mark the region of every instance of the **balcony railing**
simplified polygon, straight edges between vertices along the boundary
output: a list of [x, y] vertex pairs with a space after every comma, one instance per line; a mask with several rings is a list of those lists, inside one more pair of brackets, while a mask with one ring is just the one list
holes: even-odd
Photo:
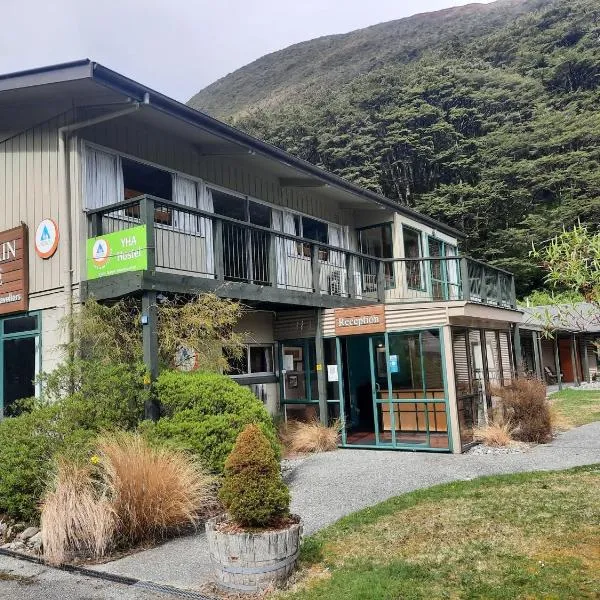
[[88, 237], [107, 234], [143, 224], [147, 226], [147, 248], [149, 269], [207, 278], [222, 282], [229, 281], [303, 292], [380, 302], [422, 302], [463, 300], [507, 308], [516, 307], [513, 274], [466, 257], [433, 257], [409, 259], [382, 259], [183, 205], [146, 195], [101, 208], [88, 211]]

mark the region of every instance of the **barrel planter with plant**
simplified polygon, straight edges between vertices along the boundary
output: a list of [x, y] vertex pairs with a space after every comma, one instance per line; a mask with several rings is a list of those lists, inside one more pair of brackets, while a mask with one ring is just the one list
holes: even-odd
[[223, 484], [219, 496], [228, 513], [209, 520], [206, 525], [209, 548], [214, 568], [216, 583], [223, 589], [240, 593], [256, 593], [283, 584], [293, 571], [297, 560], [302, 530], [302, 524], [299, 518], [289, 513], [290, 493], [282, 479], [278, 462], [271, 444], [258, 425], [250, 424], [239, 434], [234, 447], [225, 464]]

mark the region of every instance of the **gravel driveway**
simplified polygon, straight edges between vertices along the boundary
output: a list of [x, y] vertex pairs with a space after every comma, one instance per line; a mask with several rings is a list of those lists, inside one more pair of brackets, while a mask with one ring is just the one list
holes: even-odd
[[[593, 423], [559, 435], [551, 444], [536, 447], [523, 453], [496, 455], [462, 455], [364, 450], [342, 450], [313, 456], [292, 463], [285, 476], [292, 490], [292, 510], [302, 516], [305, 524], [305, 533], [309, 534], [334, 522], [345, 515], [403, 493], [441, 483], [472, 479], [480, 476], [540, 470], [564, 469], [585, 464], [600, 463], [600, 423]], [[193, 590], [201, 590], [210, 579], [210, 565], [204, 533], [179, 538], [155, 548], [95, 567], [93, 569]], [[0, 582], [0, 598], [21, 599], [67, 600], [80, 598], [150, 600], [167, 597], [136, 588], [90, 580], [58, 571], [46, 570], [40, 578], [46, 582], [41, 590], [21, 584]], [[0, 570], [5, 568], [6, 559], [0, 555]]]

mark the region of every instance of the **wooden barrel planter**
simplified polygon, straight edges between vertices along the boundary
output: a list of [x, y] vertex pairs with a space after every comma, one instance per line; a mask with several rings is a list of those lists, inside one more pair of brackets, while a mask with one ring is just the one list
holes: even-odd
[[294, 570], [298, 557], [303, 526], [300, 520], [287, 528], [273, 531], [232, 533], [219, 530], [218, 525], [227, 519], [222, 515], [211, 519], [206, 524], [206, 532], [216, 583], [223, 589], [240, 593], [257, 593], [278, 586], [285, 582]]

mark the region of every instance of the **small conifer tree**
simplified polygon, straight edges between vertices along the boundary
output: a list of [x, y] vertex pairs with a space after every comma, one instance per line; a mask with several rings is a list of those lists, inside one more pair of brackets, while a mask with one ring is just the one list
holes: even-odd
[[276, 523], [278, 519], [284, 518], [289, 515], [290, 494], [287, 486], [282, 479], [278, 462], [271, 444], [258, 425], [248, 424], [238, 436], [234, 447], [225, 464], [223, 485], [220, 491], [220, 497], [232, 520], [244, 527], [263, 527]]

